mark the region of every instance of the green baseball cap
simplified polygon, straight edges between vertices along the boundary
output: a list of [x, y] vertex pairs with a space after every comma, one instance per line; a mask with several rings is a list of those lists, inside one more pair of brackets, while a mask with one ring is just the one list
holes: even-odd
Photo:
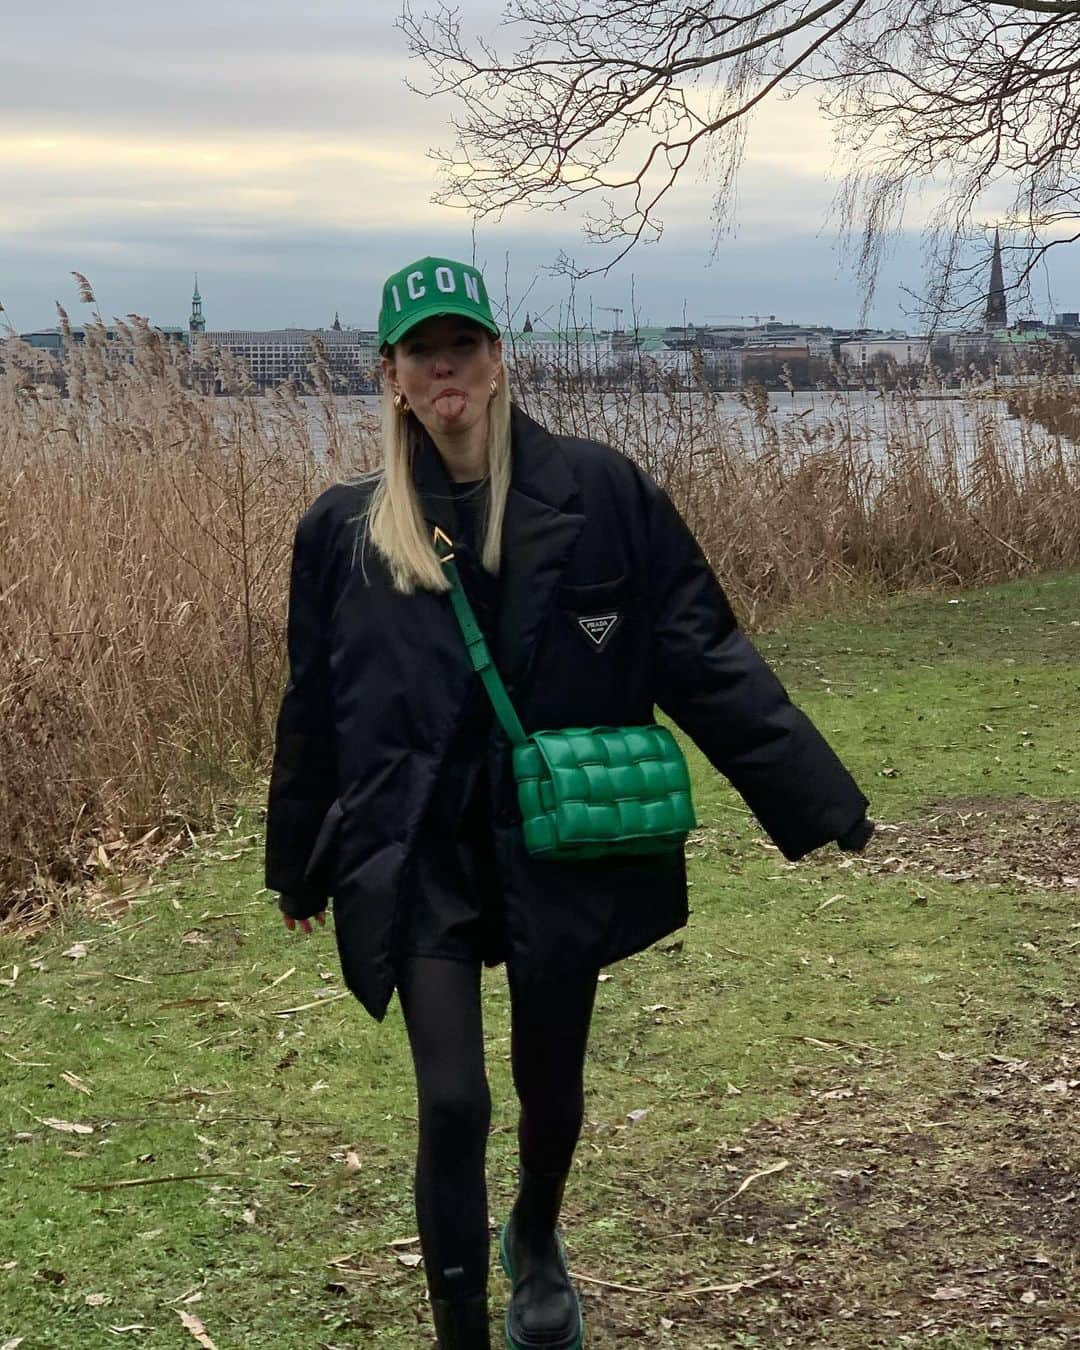
[[444, 258], [425, 257], [395, 272], [384, 283], [378, 330], [379, 346], [392, 345], [420, 322], [435, 316], [458, 315], [475, 321], [497, 338], [501, 334], [493, 317], [482, 276], [474, 267]]

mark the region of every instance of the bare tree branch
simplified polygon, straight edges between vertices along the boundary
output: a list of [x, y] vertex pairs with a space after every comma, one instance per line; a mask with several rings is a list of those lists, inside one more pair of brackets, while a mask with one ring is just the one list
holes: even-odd
[[407, 2], [399, 24], [424, 75], [412, 85], [428, 96], [454, 99], [453, 146], [432, 152], [443, 174], [438, 200], [496, 220], [511, 205], [559, 209], [593, 200], [601, 205], [586, 217], [586, 234], [615, 248], [604, 264], [575, 273], [606, 271], [642, 239], [660, 237], [663, 227], [658, 208], [693, 162], [707, 170], [714, 189], [713, 218], [720, 229], [731, 211], [750, 118], [767, 98], [812, 90], [833, 126], [842, 179], [835, 205], [869, 304], [884, 250], [903, 224], [913, 189], [929, 188], [940, 198], [924, 237], [938, 314], [955, 302], [950, 277], [963, 278], [972, 247], [985, 247], [985, 215], [1009, 234], [1014, 287], [1022, 287], [1050, 248], [1070, 239], [1080, 208], [1080, 0], [694, 0], [508, 0], [498, 42], [465, 39], [459, 11], [445, 4], [416, 15]]

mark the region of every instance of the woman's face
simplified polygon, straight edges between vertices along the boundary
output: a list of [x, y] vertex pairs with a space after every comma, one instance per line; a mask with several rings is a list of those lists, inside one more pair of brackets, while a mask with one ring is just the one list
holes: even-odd
[[453, 436], [465, 434], [485, 417], [491, 396], [490, 385], [501, 368], [502, 339], [493, 339], [480, 326], [458, 316], [438, 316], [424, 321], [408, 332], [382, 360], [383, 373], [394, 392], [401, 391], [423, 426], [434, 435]]

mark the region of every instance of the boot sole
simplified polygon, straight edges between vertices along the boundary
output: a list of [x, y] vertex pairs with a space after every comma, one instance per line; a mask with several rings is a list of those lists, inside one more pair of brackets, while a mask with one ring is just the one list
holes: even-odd
[[[510, 1327], [510, 1310], [508, 1306], [504, 1319], [504, 1328], [507, 1350], [583, 1350], [584, 1340], [584, 1324], [579, 1295], [568, 1275], [568, 1280], [572, 1291], [577, 1315], [579, 1329], [572, 1338], [557, 1342], [520, 1342], [513, 1337]], [[499, 1246], [500, 1266], [513, 1287], [514, 1279], [508, 1248], [507, 1237], [508, 1222], [501, 1227]], [[560, 1234], [556, 1229], [556, 1240], [560, 1256], [565, 1269], [566, 1263], [565, 1248]]]

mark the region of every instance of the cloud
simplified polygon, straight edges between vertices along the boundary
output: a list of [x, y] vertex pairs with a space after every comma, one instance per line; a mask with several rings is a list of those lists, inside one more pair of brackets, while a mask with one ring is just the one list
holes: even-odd
[[[106, 231], [134, 211], [146, 221], [185, 219], [193, 226], [205, 221], [247, 222], [256, 227], [284, 216], [294, 221], [385, 224], [404, 215], [419, 219], [430, 214], [430, 185], [402, 155], [402, 145], [293, 134], [274, 138], [237, 131], [212, 143], [142, 133], [126, 136], [74, 131], [45, 136], [0, 131], [0, 156], [7, 165], [6, 193], [0, 201], [0, 227], [29, 234], [76, 223], [95, 222]], [[424, 147], [414, 143], [411, 155], [422, 160]]]
[[[467, 216], [430, 203], [436, 181], [428, 147], [452, 144], [451, 103], [423, 98], [405, 87], [410, 68], [394, 0], [189, 0], [182, 9], [131, 0], [52, 0], [48, 7], [13, 6], [4, 19], [4, 78], [0, 86], [0, 297], [23, 328], [52, 322], [51, 299], [71, 297], [70, 268], [90, 273], [109, 313], [145, 312], [161, 323], [184, 322], [193, 271], [199, 271], [211, 323], [263, 326], [326, 322], [336, 307], [355, 324], [372, 324], [382, 276], [411, 258], [431, 251], [470, 258], [474, 241]], [[678, 322], [686, 300], [691, 317], [745, 310], [837, 322], [854, 321], [860, 298], [834, 252], [832, 138], [806, 99], [764, 104], [751, 128], [739, 191], [736, 231], [713, 248], [714, 167], [704, 156], [664, 202], [665, 236], [657, 246], [637, 249], [611, 276], [591, 278], [578, 289], [580, 305], [631, 307], [631, 286], [646, 319]], [[610, 258], [582, 241], [580, 212], [515, 212], [477, 227], [478, 254], [499, 283], [508, 265], [515, 301], [556, 318], [566, 303], [566, 283], [545, 270], [561, 250], [585, 264]], [[918, 283], [915, 243], [904, 236], [883, 281], [877, 322], [900, 322], [897, 282]], [[469, 0], [467, 19], [478, 30], [490, 29], [501, 0]], [[1080, 293], [1080, 274], [1054, 259], [1055, 274], [1070, 278], [1062, 294]]]

